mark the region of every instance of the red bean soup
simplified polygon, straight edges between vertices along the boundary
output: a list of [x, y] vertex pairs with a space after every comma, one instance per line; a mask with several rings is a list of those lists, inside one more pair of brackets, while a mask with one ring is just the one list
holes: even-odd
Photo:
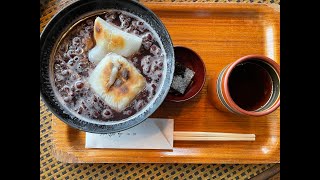
[[[165, 52], [157, 34], [145, 21], [130, 13], [117, 10], [109, 10], [102, 14], [89, 17], [80, 21], [71, 28], [65, 35], [58, 45], [54, 58], [54, 85], [59, 101], [72, 112], [86, 118], [102, 121], [118, 121], [133, 115], [147, 105], [153, 98], [158, 91], [158, 87], [162, 84], [162, 78], [165, 68]], [[93, 35], [94, 20], [98, 16], [103, 19], [112, 24], [119, 29], [142, 38], [142, 44], [138, 52], [125, 58], [136, 67], [145, 78], [147, 82], [145, 87], [126, 108], [121, 112], [115, 111], [105, 104], [104, 100], [97, 95], [91, 88], [87, 80], [96, 65], [88, 60], [88, 51], [95, 46], [95, 41]]]

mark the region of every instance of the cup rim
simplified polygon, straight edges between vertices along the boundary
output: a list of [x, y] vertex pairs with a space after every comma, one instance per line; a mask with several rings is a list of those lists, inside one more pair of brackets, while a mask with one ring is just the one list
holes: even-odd
[[240, 113], [245, 115], [260, 116], [268, 114], [272, 112], [277, 109], [280, 105], [280, 95], [276, 100], [271, 106], [271, 107], [265, 110], [258, 112], [260, 111], [248, 111], [244, 109], [243, 109], [236, 104], [232, 98], [229, 91], [228, 81], [231, 73], [236, 66], [241, 63], [249, 60], [256, 59], [262, 60], [272, 66], [279, 78], [279, 83], [280, 81], [280, 65], [270, 58], [262, 55], [257, 55], [253, 54], [255, 55], [250, 55], [244, 56], [232, 63], [230, 65], [227, 69], [224, 76], [223, 87], [225, 91], [226, 100], [230, 105], [233, 108]]

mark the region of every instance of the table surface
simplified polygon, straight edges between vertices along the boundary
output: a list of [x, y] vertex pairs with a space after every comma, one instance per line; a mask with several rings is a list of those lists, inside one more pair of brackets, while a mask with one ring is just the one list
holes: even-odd
[[[54, 158], [51, 153], [51, 113], [40, 99], [40, 179], [112, 179], [192, 179], [249, 179], [255, 176], [264, 174], [264, 172], [274, 169], [279, 164], [233, 164], [179, 164], [113, 164], [77, 164], [61, 163]], [[52, 17], [58, 11], [76, 0], [40, 0], [40, 32], [44, 28], [47, 23]], [[257, 3], [280, 4], [280, 1], [267, 0], [269, 1], [261, 0], [197, 0], [200, 2], [228, 2], [251, 3]], [[180, 2], [187, 2], [191, 0], [177, 0]]]

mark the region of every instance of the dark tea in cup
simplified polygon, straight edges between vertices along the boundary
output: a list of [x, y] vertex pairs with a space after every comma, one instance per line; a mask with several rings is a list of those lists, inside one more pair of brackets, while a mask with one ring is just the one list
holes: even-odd
[[239, 107], [248, 111], [253, 111], [257, 110], [265, 105], [270, 99], [273, 87], [272, 79], [267, 70], [260, 65], [259, 66], [259, 62], [246, 62], [238, 64], [231, 72], [229, 79], [228, 84], [230, 95], [233, 100]]
[[280, 104], [280, 68], [277, 63], [268, 57], [257, 55], [248, 55], [230, 64], [223, 69], [216, 78], [210, 80], [208, 86], [208, 92], [212, 103], [219, 109], [225, 111], [229, 111], [237, 114], [259, 116], [268, 114], [274, 111]]

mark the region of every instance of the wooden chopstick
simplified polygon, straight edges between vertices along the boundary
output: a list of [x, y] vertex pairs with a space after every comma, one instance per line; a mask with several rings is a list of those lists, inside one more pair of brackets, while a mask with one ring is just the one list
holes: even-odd
[[174, 140], [193, 141], [255, 141], [255, 134], [247, 134], [233, 133], [229, 133], [211, 132], [195, 132], [189, 131], [191, 132], [185, 131], [175, 131], [174, 134]]

